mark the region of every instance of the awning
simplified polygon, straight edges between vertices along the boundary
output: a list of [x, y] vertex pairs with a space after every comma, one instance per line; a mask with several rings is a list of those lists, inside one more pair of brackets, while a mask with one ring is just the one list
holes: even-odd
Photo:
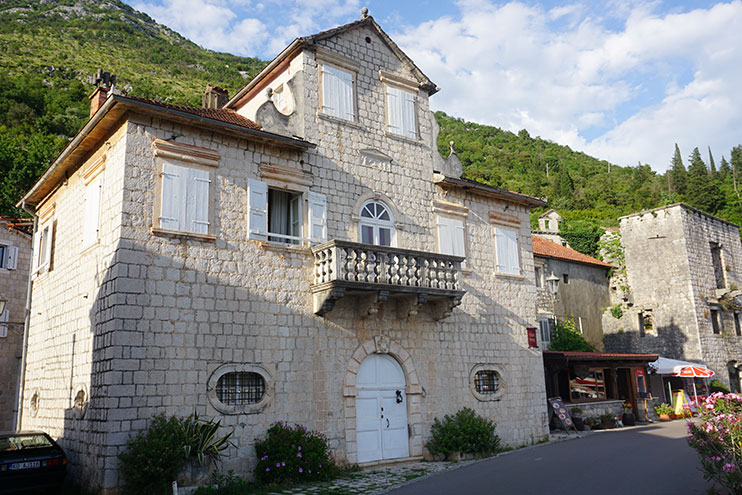
[[691, 377], [695, 376], [702, 377], [710, 377], [715, 373], [703, 364], [660, 357], [655, 361], [648, 364], [649, 368], [654, 372], [658, 374]]

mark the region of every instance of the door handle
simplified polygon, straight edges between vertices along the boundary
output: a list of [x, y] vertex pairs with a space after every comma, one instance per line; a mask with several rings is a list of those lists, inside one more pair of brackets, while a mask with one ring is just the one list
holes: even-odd
[[386, 418], [387, 424], [387, 428], [391, 427], [390, 426], [389, 418]]
[[403, 402], [402, 394], [401, 390], [396, 390], [396, 403], [398, 404]]

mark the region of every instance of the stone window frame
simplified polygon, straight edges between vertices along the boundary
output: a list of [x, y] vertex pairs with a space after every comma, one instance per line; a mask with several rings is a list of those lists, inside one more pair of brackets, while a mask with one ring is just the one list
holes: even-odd
[[717, 307], [710, 307], [709, 317], [711, 322], [712, 328], [712, 333], [715, 335], [724, 335], [725, 333], [722, 316], [721, 308]]
[[[379, 71], [379, 79], [382, 84], [384, 115], [385, 115], [384, 126], [385, 136], [415, 143], [419, 143], [421, 139], [420, 124], [420, 94], [419, 83], [399, 76], [381, 69]], [[394, 132], [389, 129], [389, 107], [387, 87], [391, 87], [409, 93], [413, 96], [414, 100], [415, 138], [406, 135]]]
[[[261, 364], [255, 363], [228, 363], [219, 366], [212, 372], [207, 383], [207, 395], [209, 402], [214, 409], [221, 413], [226, 415], [247, 414], [256, 414], [261, 412], [272, 403], [274, 395], [274, 385], [272, 374], [266, 367]], [[238, 372], [251, 373], [255, 373], [259, 375], [263, 378], [265, 385], [264, 394], [260, 401], [254, 404], [227, 405], [223, 403], [218, 399], [216, 390], [219, 379], [223, 376], [229, 373], [240, 373]]]
[[[500, 401], [505, 394], [507, 386], [506, 387], [505, 375], [503, 367], [494, 363], [477, 363], [471, 369], [469, 375], [469, 387], [472, 394], [476, 399], [483, 402], [492, 401]], [[482, 394], [476, 390], [475, 382], [476, 374], [481, 371], [493, 371], [498, 377], [498, 382], [499, 386], [497, 391], [493, 393]]]
[[[218, 151], [196, 146], [159, 139], [154, 139], [152, 143], [155, 171], [156, 169], [151, 233], [158, 236], [191, 239], [207, 242], [213, 242], [217, 239], [215, 233], [216, 199], [215, 171], [218, 167], [221, 157]], [[208, 171], [210, 180], [208, 196], [208, 219], [209, 225], [206, 234], [182, 230], [173, 230], [160, 227], [160, 216], [162, 205], [162, 180], [163, 166], [166, 161], [175, 166]]]
[[[500, 278], [525, 280], [523, 252], [525, 246], [521, 238], [521, 221], [517, 216], [495, 210], [488, 211], [489, 222], [492, 228], [492, 242], [494, 246], [494, 273], [495, 277]], [[516, 240], [519, 268], [519, 273], [510, 273], [498, 270], [497, 254], [497, 229], [504, 229], [516, 232]]]
[[353, 207], [351, 218], [352, 222], [350, 226], [350, 234], [349, 238], [360, 242], [361, 236], [360, 224], [362, 220], [360, 213], [364, 205], [370, 201], [376, 201], [385, 204], [393, 219], [394, 237], [393, 247], [403, 247], [400, 242], [400, 233], [405, 230], [405, 224], [402, 220], [404, 218], [395, 204], [390, 197], [382, 193], [375, 192], [371, 192], [358, 197]]
[[[352, 60], [324, 49], [317, 47], [315, 57], [317, 64], [317, 79], [318, 99], [317, 116], [330, 121], [359, 127], [358, 74], [360, 70], [360, 64]], [[323, 111], [324, 104], [323, 97], [323, 79], [322, 70], [324, 66], [328, 66], [338, 70], [350, 73], [352, 77], [352, 88], [353, 120], [329, 114]]]

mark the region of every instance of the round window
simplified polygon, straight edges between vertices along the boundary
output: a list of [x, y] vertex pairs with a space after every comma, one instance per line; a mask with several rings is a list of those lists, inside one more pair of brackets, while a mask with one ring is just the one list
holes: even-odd
[[229, 372], [219, 377], [216, 387], [216, 394], [217, 398], [222, 404], [231, 406], [256, 404], [262, 400], [265, 393], [265, 380], [260, 374], [253, 372]]
[[476, 372], [474, 381], [475, 385], [475, 389], [477, 393], [485, 395], [497, 393], [500, 387], [500, 378], [498, 373], [493, 370], [481, 370]]

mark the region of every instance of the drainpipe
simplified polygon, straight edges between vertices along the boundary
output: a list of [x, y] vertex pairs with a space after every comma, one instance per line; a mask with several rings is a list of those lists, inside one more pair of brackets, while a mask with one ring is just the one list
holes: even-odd
[[[33, 242], [32, 244], [32, 257], [29, 269], [24, 325], [22, 355], [17, 383], [18, 397], [14, 425], [15, 431], [19, 430], [21, 425], [24, 396], [26, 366], [28, 338], [30, 321], [33, 267], [33, 257], [36, 253], [33, 252]], [[35, 236], [38, 228], [38, 217], [34, 209], [26, 205], [25, 201], [21, 204], [22, 209], [34, 217], [33, 235]]]

